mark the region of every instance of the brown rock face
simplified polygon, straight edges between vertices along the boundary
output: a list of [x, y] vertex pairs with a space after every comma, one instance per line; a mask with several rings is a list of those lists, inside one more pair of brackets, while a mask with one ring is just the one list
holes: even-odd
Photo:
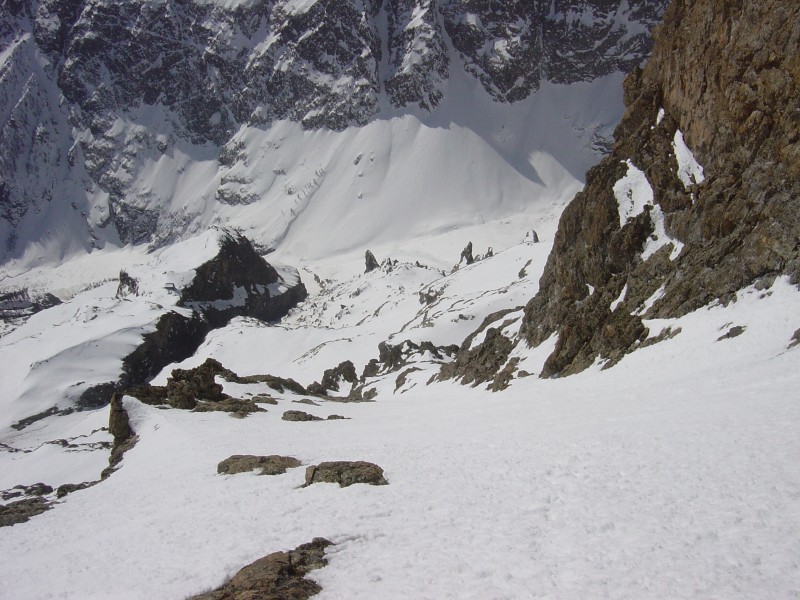
[[[769, 286], [778, 275], [789, 275], [796, 284], [800, 278], [800, 4], [778, 0], [673, 0], [656, 32], [654, 52], [644, 69], [633, 72], [625, 82], [626, 112], [617, 130], [613, 153], [588, 173], [586, 186], [565, 210], [540, 285], [540, 293], [527, 304], [520, 335], [534, 347], [557, 332], [558, 344], [544, 366], [541, 376], [568, 375], [590, 366], [598, 357], [614, 363], [648, 336], [641, 317], [678, 317], [718, 299], [726, 303], [737, 290], [752, 284]], [[654, 206], [620, 226], [618, 204], [613, 187], [627, 173], [626, 160], [644, 172], [654, 192]], [[677, 130], [682, 131], [687, 145], [704, 169], [705, 180], [685, 186], [678, 175], [678, 160], [673, 144]], [[643, 260], [642, 249], [654, 234], [655, 204], [663, 213], [667, 236], [685, 244], [679, 255], [670, 257], [674, 246], [668, 244]], [[663, 291], [649, 308], [643, 304], [663, 287]], [[661, 107], [665, 111], [663, 119], [657, 119]]]
[[321, 586], [305, 578], [306, 573], [326, 566], [325, 549], [333, 543], [323, 538], [315, 538], [311, 543], [304, 544], [289, 552], [276, 552], [259, 559], [237, 572], [229, 582], [216, 590], [191, 597], [192, 600], [305, 600], [321, 591]]
[[242, 455], [234, 455], [218, 463], [217, 470], [218, 474], [235, 474], [249, 472], [258, 469], [260, 470], [259, 475], [277, 475], [285, 473], [287, 469], [301, 466], [301, 462], [297, 459], [293, 457], [274, 455], [264, 456]]
[[305, 487], [316, 483], [337, 483], [342, 487], [347, 487], [354, 484], [362, 483], [372, 485], [387, 485], [388, 481], [384, 477], [383, 469], [377, 465], [363, 461], [332, 461], [310, 466], [306, 469]]

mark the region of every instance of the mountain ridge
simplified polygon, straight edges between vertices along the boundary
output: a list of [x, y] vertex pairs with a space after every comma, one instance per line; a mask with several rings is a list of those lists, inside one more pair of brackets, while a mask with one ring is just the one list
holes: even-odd
[[[638, 65], [651, 49], [648, 30], [662, 13], [664, 0], [608, 2], [563, 2], [555, 12], [550, 2], [512, 3], [497, 10], [452, 0], [388, 0], [384, 2], [315, 1], [231, 2], [140, 0], [126, 3], [4, 0], [3, 7], [10, 8], [0, 20], [1, 53], [0, 98], [6, 106], [17, 107], [14, 117], [2, 117], [0, 136], [7, 150], [0, 166], [0, 207], [3, 261], [23, 255], [31, 242], [45, 244], [56, 239], [62, 253], [114, 244], [166, 244], [184, 235], [186, 228], [204, 229], [190, 208], [164, 210], [187, 186], [164, 192], [148, 190], [144, 165], [184, 154], [188, 157], [170, 166], [176, 171], [207, 160], [219, 159], [215, 202], [245, 205], [260, 197], [257, 191], [238, 191], [253, 179], [234, 138], [248, 128], [268, 129], [280, 120], [298, 121], [306, 131], [356, 129], [386, 115], [428, 114], [440, 105], [453, 73], [469, 72], [494, 102], [520, 102], [549, 81], [560, 83], [587, 81]], [[225, 166], [244, 171], [225, 181]], [[53, 221], [66, 223], [60, 231], [47, 231]], [[537, 63], [531, 63], [532, 52], [542, 54]], [[603, 52], [585, 50], [598, 43]], [[544, 45], [545, 33], [555, 41]], [[576, 34], [559, 42], [569, 30]]]

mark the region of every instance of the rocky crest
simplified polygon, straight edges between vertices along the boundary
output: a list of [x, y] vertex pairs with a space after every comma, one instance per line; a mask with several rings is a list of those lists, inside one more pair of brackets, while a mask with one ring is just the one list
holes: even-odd
[[[191, 283], [181, 291], [179, 305], [190, 310], [172, 310], [162, 315], [156, 324], [155, 330], [144, 335], [141, 344], [123, 360], [122, 372], [118, 380], [93, 386], [84, 391], [78, 403], [81, 408], [95, 408], [107, 404], [115, 392], [146, 384], [167, 365], [184, 360], [194, 353], [212, 329], [223, 326], [236, 316], [245, 316], [267, 321], [279, 320], [308, 295], [298, 275], [285, 279], [259, 255], [246, 237], [226, 233], [221, 239], [219, 252], [215, 257], [198, 267]], [[208, 410], [208, 406], [197, 406], [196, 398], [214, 401], [209, 407], [241, 414], [260, 410], [256, 405], [222, 397], [221, 390], [213, 391], [214, 375], [223, 368], [216, 363], [201, 372], [185, 371], [174, 372], [171, 384], [155, 393], [154, 404], [168, 396], [182, 408]], [[137, 284], [124, 270], [121, 274], [121, 288], [129, 289]]]
[[307, 292], [298, 276], [295, 281], [284, 281], [275, 269], [258, 254], [250, 241], [242, 236], [230, 234], [222, 239], [219, 252], [216, 257], [197, 268], [194, 281], [181, 292], [180, 304], [202, 314], [213, 327], [221, 326], [236, 316], [248, 316], [267, 321], [278, 320], [298, 303], [306, 298]]
[[779, 275], [788, 275], [795, 284], [800, 283], [800, 83], [800, 7], [777, 1], [674, 0], [666, 12], [664, 25], [657, 29], [653, 56], [642, 70], [636, 69], [625, 82], [626, 113], [616, 131], [613, 153], [588, 172], [586, 185], [563, 213], [537, 296], [528, 303], [518, 338], [535, 347], [556, 334], [558, 343], [542, 369], [541, 377], [567, 375], [585, 369], [599, 359], [609, 366], [637, 347], [675, 335], [675, 331], [649, 332], [642, 319], [677, 317], [713, 302], [729, 302], [736, 291], [751, 285], [767, 289]]

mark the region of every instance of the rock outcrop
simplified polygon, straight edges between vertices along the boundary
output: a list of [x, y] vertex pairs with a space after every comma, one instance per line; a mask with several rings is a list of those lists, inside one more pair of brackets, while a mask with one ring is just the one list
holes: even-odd
[[358, 376], [353, 361], [345, 360], [336, 367], [325, 370], [321, 382], [316, 382], [308, 386], [308, 393], [324, 396], [331, 392], [337, 392], [342, 391], [341, 387], [346, 384], [350, 384], [351, 389], [358, 381]]
[[307, 467], [305, 478], [305, 486], [309, 486], [315, 483], [337, 483], [342, 487], [347, 487], [354, 484], [387, 485], [388, 483], [384, 476], [382, 468], [375, 464], [363, 461], [333, 461]]
[[302, 463], [297, 459], [293, 457], [274, 455], [264, 456], [242, 455], [234, 455], [218, 463], [217, 470], [217, 474], [227, 474], [231, 475], [259, 470], [258, 475], [276, 475], [283, 474], [290, 468], [300, 467]]
[[365, 253], [365, 273], [368, 273], [381, 267], [373, 253], [369, 249]]
[[649, 332], [642, 319], [677, 317], [713, 302], [728, 302], [736, 291], [752, 284], [765, 289], [781, 274], [800, 284], [800, 29], [800, 6], [780, 1], [674, 0], [666, 11], [664, 24], [656, 31], [654, 53], [643, 69], [636, 69], [625, 81], [626, 112], [616, 131], [613, 153], [588, 172], [585, 186], [563, 213], [537, 296], [528, 303], [518, 338], [535, 347], [557, 334], [557, 344], [541, 370], [541, 377], [568, 375], [584, 369], [599, 359], [610, 366], [658, 332]]
[[292, 282], [283, 281], [277, 271], [258, 254], [251, 243], [244, 236], [229, 234], [222, 238], [218, 255], [198, 268], [193, 282], [182, 290], [179, 304], [202, 314], [214, 328], [222, 326], [236, 316], [247, 316], [266, 321], [278, 320], [307, 296], [306, 288], [299, 280]]
[[237, 572], [230, 581], [213, 591], [193, 596], [189, 600], [305, 600], [321, 591], [321, 586], [305, 578], [306, 574], [312, 570], [321, 568], [327, 565], [325, 549], [333, 544], [324, 538], [315, 538], [311, 543], [304, 544], [289, 552], [276, 552], [259, 559]]
[[122, 396], [116, 394], [112, 397], [109, 409], [109, 432], [113, 437], [113, 443], [109, 459], [109, 465], [101, 474], [101, 479], [105, 479], [111, 475], [118, 467], [125, 453], [136, 445], [138, 441], [138, 436], [130, 425], [128, 414], [124, 407], [122, 400]]
[[302, 411], [296, 410], [289, 410], [284, 412], [282, 416], [282, 420], [286, 421], [301, 422], [322, 421], [322, 418]]
[[[249, 240], [237, 234], [224, 234], [221, 239], [219, 252], [214, 258], [198, 267], [193, 281], [181, 291], [179, 306], [191, 311], [170, 310], [160, 318], [154, 331], [144, 335], [142, 344], [123, 359], [123, 370], [118, 382], [108, 382], [94, 386], [82, 393], [80, 407], [95, 408], [107, 404], [114, 392], [145, 384], [169, 364], [182, 361], [193, 355], [210, 330], [226, 325], [235, 316], [246, 316], [268, 321], [279, 320], [308, 295], [298, 276], [284, 278], [257, 253]], [[222, 400], [222, 397], [208, 396], [209, 381], [194, 381], [204, 392], [197, 396], [183, 375], [173, 373], [173, 381], [167, 395], [176, 402], [185, 397], [181, 408], [195, 408], [196, 400]], [[120, 289], [131, 290], [130, 276], [123, 272], [120, 276]], [[230, 406], [232, 412], [244, 414], [262, 409], [243, 406]], [[226, 371], [217, 363], [219, 371], [208, 368], [216, 374], [224, 371], [236, 377], [232, 372]], [[203, 373], [193, 373], [193, 378], [202, 377]], [[300, 385], [298, 393], [306, 393]], [[139, 394], [150, 396], [140, 389]]]
[[40, 514], [50, 509], [52, 503], [46, 499], [41, 497], [36, 497], [16, 501], [0, 506], [0, 527], [11, 526], [21, 523], [25, 523], [31, 518]]
[[60, 299], [53, 295], [48, 293], [33, 295], [26, 289], [0, 294], [0, 321], [13, 321], [17, 319], [23, 319], [31, 315], [61, 303]]

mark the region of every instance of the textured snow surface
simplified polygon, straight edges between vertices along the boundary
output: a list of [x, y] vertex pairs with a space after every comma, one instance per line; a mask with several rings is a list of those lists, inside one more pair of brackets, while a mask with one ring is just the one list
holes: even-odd
[[[320, 406], [297, 405], [293, 394], [279, 395], [279, 405], [242, 419], [149, 407], [129, 398], [124, 401], [141, 441], [123, 459], [122, 468], [98, 486], [70, 495], [54, 509], [0, 534], [4, 598], [179, 598], [214, 587], [255, 558], [323, 536], [334, 541], [329, 565], [311, 576], [324, 587], [318, 599], [389, 598], [788, 598], [797, 592], [800, 555], [800, 459], [799, 348], [787, 349], [800, 312], [800, 292], [781, 278], [768, 291], [744, 290], [730, 305], [703, 308], [680, 319], [646, 321], [652, 336], [667, 327], [682, 329], [676, 337], [635, 352], [610, 370], [592, 370], [561, 380], [519, 379], [499, 395], [449, 382], [425, 385], [438, 367], [423, 361], [402, 389], [395, 391], [395, 374], [378, 380], [376, 402], [355, 404], [322, 401]], [[335, 282], [333, 263], [306, 264], [331, 279], [279, 327], [242, 319], [212, 334], [189, 365], [211, 355], [242, 374], [272, 372], [308, 383], [343, 359], [365, 362], [383, 338], [458, 342], [490, 311], [519, 304], [535, 292], [555, 224], [540, 230], [541, 244], [519, 244], [448, 276], [408, 263], [362, 275], [363, 263], [341, 263]], [[388, 487], [319, 485], [303, 488], [303, 467], [276, 477], [216, 475], [216, 464], [232, 454], [291, 454], [307, 465], [326, 460], [369, 460], [385, 468]], [[22, 447], [77, 431], [94, 429], [106, 414], [104, 410], [51, 419], [4, 442]], [[34, 454], [0, 453], [6, 487], [24, 472], [33, 480], [71, 480]], [[282, 411], [299, 408], [320, 416], [340, 413], [351, 420], [307, 423], [282, 422]], [[530, 372], [546, 358], [546, 350], [515, 348]], [[434, 288], [443, 290], [424, 319], [417, 292]], [[264, 386], [224, 385], [238, 397], [269, 391]], [[740, 336], [720, 340], [735, 325], [745, 328]], [[76, 478], [90, 470], [73, 457]], [[107, 453], [95, 452], [97, 469]]]
[[678, 164], [678, 175], [684, 186], [687, 190], [692, 184], [700, 184], [705, 180], [703, 168], [698, 162], [691, 151], [686, 144], [681, 130], [677, 130], [674, 135], [673, 148]]

